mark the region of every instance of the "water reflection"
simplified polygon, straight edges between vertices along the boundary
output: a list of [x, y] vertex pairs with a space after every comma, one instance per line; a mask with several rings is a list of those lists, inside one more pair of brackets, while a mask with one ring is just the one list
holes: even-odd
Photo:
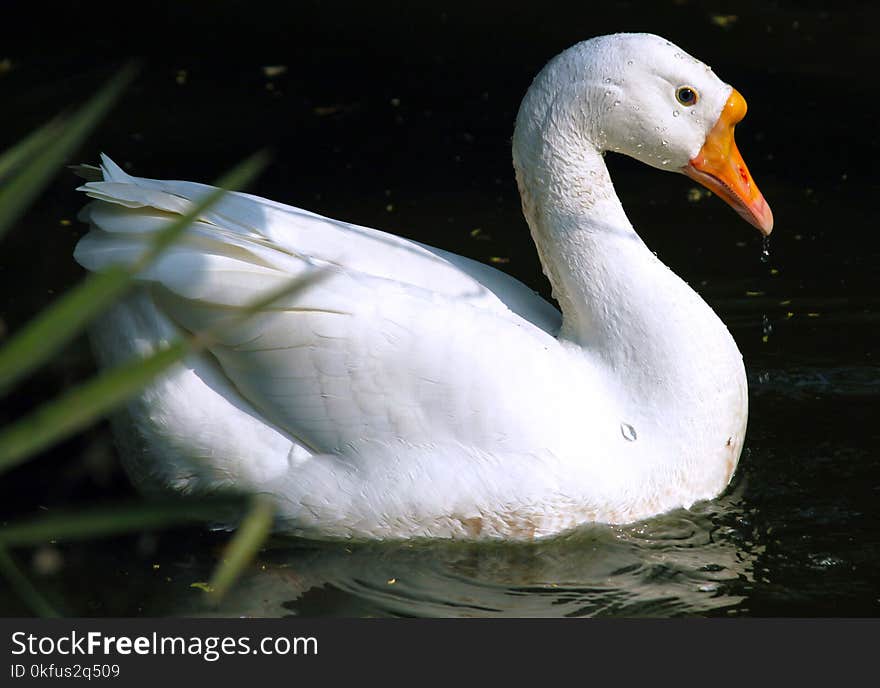
[[249, 616], [308, 615], [365, 616], [599, 616], [603, 615], [658, 616], [715, 612], [736, 606], [744, 598], [736, 591], [752, 580], [753, 554], [738, 537], [731, 537], [739, 513], [740, 489], [736, 487], [726, 498], [627, 527], [592, 526], [546, 541], [530, 544], [431, 542], [347, 544], [276, 540], [219, 609], [209, 607], [201, 596], [187, 595], [177, 607], [164, 613]]

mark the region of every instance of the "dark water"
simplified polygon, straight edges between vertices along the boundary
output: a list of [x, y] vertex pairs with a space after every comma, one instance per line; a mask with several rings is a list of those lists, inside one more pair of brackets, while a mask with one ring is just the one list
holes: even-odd
[[[532, 545], [440, 543], [333, 544], [274, 539], [221, 609], [208, 608], [196, 583], [207, 580], [228, 536], [192, 528], [14, 552], [39, 587], [67, 613], [89, 615], [247, 614], [252, 615], [786, 615], [875, 616], [880, 610], [880, 430], [877, 423], [878, 237], [874, 198], [878, 189], [874, 81], [876, 9], [856, 4], [836, 12], [788, 3], [738, 8], [736, 20], [718, 20], [713, 7], [696, 3], [659, 3], [641, 11], [620, 2], [601, 11], [562, 5], [557, 13], [494, 5], [408, 10], [326, 9], [316, 2], [258, 21], [243, 3], [229, 2], [220, 15], [199, 20], [198, 49], [168, 48], [172, 55], [150, 51], [147, 31], [118, 35], [111, 15], [73, 34], [54, 27], [40, 33], [40, 51], [27, 38], [28, 15], [9, 38], [10, 62], [0, 76], [3, 146], [90, 91], [125, 52], [151, 52], [139, 81], [76, 158], [91, 161], [103, 149], [138, 175], [209, 181], [256, 148], [271, 144], [275, 161], [251, 191], [328, 215], [394, 232], [496, 264], [547, 293], [513, 186], [509, 144], [515, 110], [533, 75], [548, 58], [580, 39], [617, 30], [649, 30], [663, 35], [711, 65], [746, 96], [751, 111], [736, 133], [740, 148], [777, 217], [768, 263], [762, 262], [760, 237], [717, 199], [689, 197], [690, 181], [621, 159], [608, 160], [624, 207], [650, 247], [707, 299], [730, 327], [744, 355], [750, 378], [750, 420], [745, 452], [731, 488], [719, 499], [628, 527], [593, 527]], [[72, 177], [62, 174], [2, 245], [0, 320], [12, 330], [82, 276], [69, 254], [81, 231], [74, 219], [80, 200]], [[131, 497], [103, 424], [1, 479], [1, 519]], [[95, 370], [82, 340], [4, 400], [0, 421], [15, 417]], [[163, 38], [171, 47], [195, 21], [179, 9]], [[0, 615], [27, 613], [0, 585]], [[220, 51], [233, 28], [251, 40]], [[282, 64], [287, 72], [269, 77], [261, 67]], [[91, 50], [83, 53], [80, 35], [92, 35]]]

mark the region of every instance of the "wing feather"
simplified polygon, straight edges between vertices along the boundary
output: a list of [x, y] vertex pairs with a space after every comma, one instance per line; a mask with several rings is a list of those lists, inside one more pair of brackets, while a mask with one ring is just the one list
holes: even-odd
[[[509, 442], [513, 448], [528, 442], [531, 427], [551, 428], [560, 419], [549, 390], [565, 387], [552, 353], [559, 346], [552, 333], [558, 325], [558, 312], [520, 283], [487, 266], [371, 229], [358, 227], [245, 194], [228, 194], [212, 211], [205, 213], [181, 241], [139, 276], [143, 281], [155, 284], [154, 299], [163, 311], [185, 330], [197, 331], [228, 320], [233, 310], [299, 276], [321, 272], [326, 276], [247, 321], [225, 331], [211, 351], [236, 389], [271, 421], [319, 452], [354, 453], [365, 440], [485, 443]], [[148, 236], [213, 189], [194, 183], [140, 179], [127, 174], [103, 157], [104, 181], [90, 182], [80, 188], [95, 200], [81, 214], [92, 228], [76, 247], [75, 258], [91, 271], [116, 263], [131, 264], [142, 254]]]

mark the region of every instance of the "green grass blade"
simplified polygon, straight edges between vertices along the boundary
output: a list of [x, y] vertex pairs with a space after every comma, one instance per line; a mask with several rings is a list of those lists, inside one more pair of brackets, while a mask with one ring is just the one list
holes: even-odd
[[67, 158], [93, 129], [115, 102], [136, 74], [137, 69], [131, 62], [118, 71], [90, 100], [71, 116], [54, 139], [40, 151], [34, 154], [28, 163], [24, 164], [16, 174], [4, 184], [0, 192], [0, 236], [2, 236], [31, 203], [60, 168]]
[[16, 564], [5, 548], [0, 547], [0, 572], [6, 579], [22, 601], [38, 616], [46, 618], [55, 618], [60, 616], [52, 606], [39, 592]]
[[187, 342], [180, 341], [145, 358], [137, 358], [110, 370], [77, 387], [58, 399], [46, 403], [28, 416], [4, 428], [0, 433], [0, 474], [20, 463], [30, 455], [66, 438], [108, 413], [112, 409], [135, 393], [172, 364], [182, 359], [188, 351]]
[[59, 135], [63, 128], [63, 119], [55, 118], [34, 131], [12, 147], [0, 155], [0, 182], [5, 178], [44, 148]]
[[17, 380], [27, 375], [59, 350], [85, 326], [90, 319], [102, 311], [121, 295], [130, 284], [130, 273], [124, 268], [116, 266], [100, 273], [93, 273], [80, 284], [67, 292], [40, 313], [12, 336], [0, 350], [0, 393], [4, 392]]
[[227, 497], [210, 497], [127, 503], [97, 507], [80, 511], [63, 511], [15, 522], [0, 529], [0, 547], [31, 546], [60, 541], [68, 542], [168, 527], [185, 523], [227, 520], [241, 513], [247, 502], [244, 497], [231, 496]]
[[212, 596], [217, 603], [222, 599], [246, 567], [252, 560], [266, 540], [272, 528], [275, 510], [275, 506], [268, 497], [257, 495], [253, 500], [252, 506], [233, 537], [227, 545], [223, 559], [216, 569], [209, 584]]
[[28, 416], [0, 430], [0, 474], [23, 462], [30, 456], [66, 438], [107, 414], [116, 406], [132, 396], [163, 372], [192, 352], [207, 346], [218, 333], [241, 322], [322, 276], [318, 275], [292, 279], [286, 285], [254, 300], [239, 310], [236, 316], [219, 327], [173, 343], [168, 347], [143, 358], [137, 358], [98, 375], [91, 380], [71, 390], [61, 397], [44, 404]]
[[0, 393], [51, 357], [84, 328], [88, 322], [121, 296], [130, 286], [137, 272], [149, 266], [162, 252], [176, 241], [195, 220], [219, 201], [227, 189], [236, 189], [246, 186], [259, 175], [268, 162], [267, 154], [261, 151], [246, 159], [218, 181], [218, 188], [153, 236], [147, 248], [131, 269], [116, 267], [90, 275], [81, 283], [63, 295], [12, 336], [0, 351]]

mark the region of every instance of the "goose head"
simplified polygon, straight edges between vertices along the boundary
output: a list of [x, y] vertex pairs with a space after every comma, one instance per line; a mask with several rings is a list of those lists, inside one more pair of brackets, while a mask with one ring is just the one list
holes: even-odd
[[747, 113], [744, 96], [716, 76], [711, 68], [660, 36], [648, 34], [618, 34], [594, 38], [575, 45], [551, 60], [534, 81], [520, 108], [514, 138], [514, 161], [519, 171], [525, 158], [565, 158], [567, 152], [581, 149], [620, 152], [661, 170], [681, 172], [711, 190], [766, 236], [773, 230], [773, 214], [753, 179], [734, 141], [734, 127]]

